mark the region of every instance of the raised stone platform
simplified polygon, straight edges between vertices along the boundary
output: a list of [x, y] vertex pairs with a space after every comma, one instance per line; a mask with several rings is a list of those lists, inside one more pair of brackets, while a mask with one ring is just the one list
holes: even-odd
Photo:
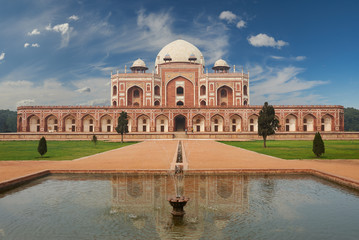
[[[262, 138], [256, 133], [242, 132], [244, 133], [232, 133], [228, 132], [216, 133], [209, 132], [201, 133], [192, 133], [190, 132], [186, 134], [181, 132], [176, 132], [172, 133], [131, 133], [124, 135], [124, 141], [137, 141], [151, 139], [203, 139], [243, 141], [244, 140], [261, 140]], [[91, 140], [93, 135], [95, 134], [99, 140], [118, 141], [122, 140], [119, 134], [115, 133], [0, 133], [0, 141], [13, 140], [39, 140], [43, 135], [48, 140]], [[280, 132], [269, 137], [268, 140], [313, 140], [314, 138], [315, 132]], [[326, 140], [359, 140], [359, 132], [321, 132], [322, 138]]]

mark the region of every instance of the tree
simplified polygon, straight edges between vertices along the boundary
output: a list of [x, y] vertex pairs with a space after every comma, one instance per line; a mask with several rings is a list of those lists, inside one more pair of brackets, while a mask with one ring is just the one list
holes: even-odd
[[313, 148], [312, 150], [314, 154], [318, 157], [319, 157], [323, 154], [325, 153], [325, 148], [324, 143], [321, 136], [319, 132], [318, 131], [315, 135], [313, 142]]
[[41, 156], [42, 157], [47, 151], [47, 145], [45, 137], [42, 137], [39, 141], [38, 147], [37, 149], [39, 153]]
[[347, 108], [344, 108], [344, 130], [347, 131], [359, 131], [359, 110], [351, 107]]
[[95, 146], [97, 143], [97, 139], [96, 135], [93, 135], [92, 140], [91, 140], [94, 144]]
[[279, 126], [279, 121], [275, 117], [275, 111], [272, 105], [268, 105], [268, 102], [265, 102], [259, 114], [258, 123], [258, 135], [263, 137], [264, 144], [264, 148], [266, 148], [266, 140], [269, 135], [273, 135]]
[[16, 111], [4, 110], [0, 110], [0, 132], [16, 132], [17, 130], [17, 113]]
[[128, 133], [128, 117], [126, 112], [122, 111], [118, 119], [118, 124], [116, 128], [117, 133], [121, 134], [121, 143], [123, 143], [123, 134]]

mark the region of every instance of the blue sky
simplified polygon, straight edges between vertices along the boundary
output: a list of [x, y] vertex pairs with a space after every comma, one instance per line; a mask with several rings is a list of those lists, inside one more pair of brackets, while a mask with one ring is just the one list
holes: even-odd
[[152, 72], [156, 55], [167, 43], [177, 39], [184, 39], [197, 46], [203, 52], [206, 62], [206, 66], [210, 72], [215, 60], [222, 58], [239, 71], [242, 67], [250, 72], [250, 81], [251, 104], [262, 105], [265, 100], [271, 104], [320, 105], [338, 105], [359, 108], [359, 58], [358, 40], [359, 36], [359, 1], [325, 1], [319, 0], [283, 1], [249, 0], [227, 1], [144, 1], [64, 0], [60, 1], [42, 0], [18, 0], [12, 1], [0, 0], [0, 109], [8, 109], [15, 110], [18, 105], [108, 105], [110, 96], [110, 72], [118, 70], [123, 73], [125, 65], [129, 68], [134, 60], [141, 57]]

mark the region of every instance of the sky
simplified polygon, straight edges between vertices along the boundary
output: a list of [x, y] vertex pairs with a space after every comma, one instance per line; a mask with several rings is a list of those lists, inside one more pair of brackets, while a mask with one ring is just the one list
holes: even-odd
[[359, 13], [359, 1], [353, 0], [336, 1], [332, 0], [302, 0], [298, 1], [278, 0], [269, 1], [265, 0], [194, 1], [156, 0], [147, 1], [67, 0], [0, 0], [0, 109], [16, 110], [17, 106], [62, 105], [96, 105], [101, 106], [110, 104], [110, 72], [124, 72], [125, 66], [130, 67], [137, 58], [143, 59], [149, 68], [149, 72], [153, 71], [155, 59], [162, 47], [176, 39], [183, 39], [197, 46], [202, 51], [209, 73], [215, 61], [221, 58], [227, 61], [233, 71], [234, 64], [237, 71], [249, 71], [251, 105], [262, 105], [266, 101], [273, 105], [337, 105], [359, 108]]

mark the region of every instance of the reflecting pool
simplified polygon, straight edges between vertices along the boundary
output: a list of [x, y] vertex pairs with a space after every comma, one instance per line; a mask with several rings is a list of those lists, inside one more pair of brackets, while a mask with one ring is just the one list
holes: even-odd
[[[186, 174], [181, 184], [175, 184], [173, 176], [164, 174], [149, 174], [81, 175], [55, 175], [34, 181], [22, 187], [0, 194], [0, 239], [206, 239], [357, 239], [359, 235], [359, 196], [357, 192], [309, 175], [256, 175], [222, 174], [213, 175], [203, 174]], [[171, 214], [172, 207], [168, 204], [168, 198], [176, 195], [176, 187], [184, 195], [190, 199], [185, 208], [186, 213], [182, 221], [174, 220]]]

